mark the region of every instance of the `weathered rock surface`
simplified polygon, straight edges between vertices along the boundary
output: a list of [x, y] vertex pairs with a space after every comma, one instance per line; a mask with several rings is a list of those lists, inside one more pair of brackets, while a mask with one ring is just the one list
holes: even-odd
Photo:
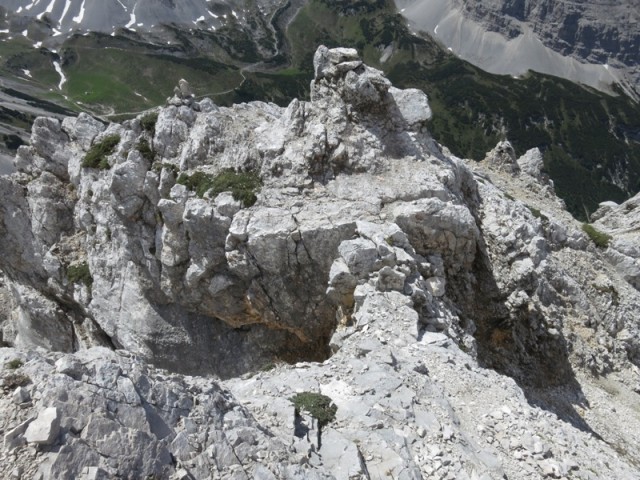
[[[423, 123], [432, 115], [424, 92], [396, 90], [381, 72], [362, 64], [355, 50], [319, 48], [315, 55], [311, 102], [294, 101], [286, 108], [258, 102], [223, 109], [208, 99], [160, 107], [154, 131], [144, 129], [140, 119], [106, 126], [85, 115], [63, 121], [39, 120], [30, 147], [21, 147], [16, 158], [17, 173], [0, 179], [0, 254], [3, 342], [18, 349], [0, 350], [4, 359], [5, 451], [13, 451], [10, 463], [30, 475], [38, 468], [45, 478], [155, 475], [164, 478], [424, 478], [534, 478], [550, 477], [595, 478], [594, 470], [609, 478], [633, 478], [637, 471], [640, 421], [633, 405], [640, 387], [640, 293], [612, 251], [637, 261], [634, 208], [612, 206], [599, 221], [613, 237], [609, 250], [599, 250], [564, 209], [541, 170], [540, 153], [534, 150], [517, 160], [508, 143], [499, 145], [478, 165], [457, 158], [433, 141]], [[297, 430], [289, 396], [307, 389], [329, 395], [338, 407], [338, 420], [320, 429], [309, 419]], [[202, 182], [230, 171], [261, 178], [254, 202], [231, 192], [211, 193]], [[103, 170], [81, 166], [88, 149], [115, 134], [120, 137]], [[180, 374], [223, 376], [238, 401], [211, 379]], [[153, 150], [153, 160], [138, 150], [143, 139]], [[26, 364], [11, 371], [13, 356]], [[177, 373], [160, 373], [145, 362]]]
[[640, 290], [640, 193], [620, 205], [610, 202], [603, 203], [598, 211], [594, 212], [592, 219], [597, 228], [613, 237], [606, 252], [609, 262], [613, 264], [621, 276], [637, 289]]
[[20, 358], [25, 365], [16, 370], [2, 372], [4, 392], [10, 392], [16, 383], [22, 383], [32, 400], [18, 407], [12, 406], [10, 394], [0, 394], [0, 426], [5, 433], [0, 476], [9, 479], [17, 469], [20, 473], [16, 478], [150, 478], [177, 479], [330, 478], [322, 469], [302, 465], [289, 453], [287, 444], [272, 435], [259, 425], [247, 410], [235, 401], [229, 392], [213, 379], [184, 377], [151, 368], [127, 352], [93, 348], [70, 355], [5, 349], [0, 349], [0, 365]]

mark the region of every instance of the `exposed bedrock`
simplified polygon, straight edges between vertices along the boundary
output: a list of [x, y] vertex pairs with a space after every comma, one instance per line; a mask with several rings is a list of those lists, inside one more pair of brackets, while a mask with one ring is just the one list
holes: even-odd
[[[508, 197], [481, 173], [476, 173], [433, 141], [423, 123], [432, 116], [425, 93], [394, 88], [381, 72], [363, 64], [354, 49], [320, 47], [315, 55], [311, 102], [293, 101], [286, 109], [259, 101], [222, 109], [209, 100], [180, 102], [156, 110], [157, 122], [149, 129], [149, 116], [107, 126], [84, 114], [76, 118], [36, 120], [30, 146], [21, 146], [15, 161], [18, 173], [0, 179], [1, 263], [9, 306], [3, 322], [3, 341], [10, 345], [70, 352], [93, 346], [125, 349], [158, 366], [180, 372], [236, 376], [274, 361], [323, 360], [340, 348], [341, 330], [355, 327], [369, 304], [367, 296], [397, 292], [415, 314], [416, 332], [442, 332], [487, 364], [529, 386], [571, 383], [576, 363], [602, 374], [639, 359], [638, 291], [614, 272], [575, 222], [568, 221], [550, 183], [539, 171], [539, 152], [531, 151], [518, 160], [506, 143], [489, 154], [486, 167], [516, 179], [552, 200], [553, 209], [542, 213]], [[103, 158], [91, 167], [86, 164], [87, 153], [103, 146]], [[218, 183], [228, 178], [245, 184], [241, 192]]]

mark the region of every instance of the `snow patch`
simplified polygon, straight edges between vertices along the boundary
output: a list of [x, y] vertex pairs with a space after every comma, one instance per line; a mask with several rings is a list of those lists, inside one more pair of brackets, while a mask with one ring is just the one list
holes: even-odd
[[78, 24], [82, 22], [85, 12], [85, 6], [86, 0], [83, 0], [83, 1], [81, 5], [80, 10], [77, 16], [72, 19], [74, 23], [76, 23]]
[[22, 70], [25, 75], [31, 78], [32, 78], [32, 76], [30, 70], [26, 69], [24, 69]]
[[132, 12], [130, 15], [130, 20], [125, 26], [125, 28], [130, 28], [136, 24], [136, 18], [135, 13]]
[[51, 0], [51, 1], [45, 10], [44, 14], [45, 13], [50, 13], [53, 11], [54, 5], [56, 1], [57, 0]]
[[53, 64], [56, 71], [60, 76], [60, 81], [58, 87], [59, 90], [61, 90], [65, 82], [66, 84], [67, 79], [59, 63], [60, 62], [54, 61]]
[[68, 12], [71, 5], [71, 0], [66, 0], [66, 2], [62, 13], [60, 19], [61, 24], [64, 20]]

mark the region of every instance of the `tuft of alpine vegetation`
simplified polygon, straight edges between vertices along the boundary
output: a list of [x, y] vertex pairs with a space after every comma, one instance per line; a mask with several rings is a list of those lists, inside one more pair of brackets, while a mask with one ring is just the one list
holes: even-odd
[[155, 153], [149, 143], [147, 139], [141, 138], [136, 146], [137, 151], [142, 155], [141, 156], [152, 163], [155, 157]]
[[75, 265], [70, 265], [67, 269], [66, 275], [69, 282], [74, 283], [83, 283], [89, 288], [91, 288], [93, 282], [93, 278], [90, 272], [87, 262], [83, 262]]
[[320, 429], [336, 419], [337, 407], [328, 396], [319, 393], [311, 392], [303, 392], [297, 394], [289, 399], [293, 403], [296, 414], [300, 415], [300, 412], [307, 412], [318, 421], [318, 425]]
[[140, 124], [143, 130], [147, 132], [151, 135], [155, 135], [155, 128], [158, 118], [158, 112], [151, 112], [144, 115], [140, 120]]
[[530, 211], [534, 217], [540, 220], [544, 221], [548, 221], [548, 217], [537, 208], [529, 205], [525, 205]]
[[596, 229], [593, 225], [586, 223], [582, 224], [582, 230], [586, 233], [595, 245], [600, 248], [604, 249], [608, 248], [609, 244], [612, 239], [613, 238], [609, 235]]
[[82, 167], [86, 168], [109, 169], [110, 165], [108, 161], [108, 156], [114, 152], [121, 139], [120, 135], [116, 134], [107, 136], [100, 142], [92, 146], [85, 156], [82, 162]]
[[262, 185], [260, 177], [254, 172], [236, 172], [231, 169], [227, 169], [214, 176], [203, 172], [196, 172], [191, 175], [183, 173], [177, 178], [177, 183], [184, 185], [202, 198], [207, 193], [213, 197], [223, 192], [227, 191], [231, 192], [234, 199], [241, 202], [244, 207], [249, 207], [255, 204], [257, 200], [257, 195]]
[[19, 359], [13, 359], [8, 362], [7, 361], [6, 368], [7, 368], [11, 370], [15, 370], [23, 366], [23, 361]]

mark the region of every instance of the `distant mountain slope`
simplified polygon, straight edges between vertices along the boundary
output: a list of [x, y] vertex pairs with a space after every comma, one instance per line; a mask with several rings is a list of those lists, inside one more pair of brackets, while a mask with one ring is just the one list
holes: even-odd
[[[146, 30], [150, 29], [160, 24], [169, 24], [188, 25], [214, 30], [230, 21], [245, 21], [248, 10], [243, 0], [210, 1], [206, 0], [24, 0], [1, 0], [0, 5], [9, 11], [43, 20], [47, 18], [57, 35], [67, 34], [78, 29], [101, 32], [111, 32], [123, 27]], [[269, 7], [281, 3], [276, 0], [255, 1], [268, 12]]]
[[423, 30], [436, 37], [459, 56], [492, 73], [519, 75], [529, 70], [555, 75], [602, 89], [606, 83], [619, 82], [636, 97], [640, 91], [640, 30], [637, 26], [640, 21], [640, 1], [636, 0], [595, 0], [584, 2], [559, 0], [395, 0], [396, 5], [416, 29]]

